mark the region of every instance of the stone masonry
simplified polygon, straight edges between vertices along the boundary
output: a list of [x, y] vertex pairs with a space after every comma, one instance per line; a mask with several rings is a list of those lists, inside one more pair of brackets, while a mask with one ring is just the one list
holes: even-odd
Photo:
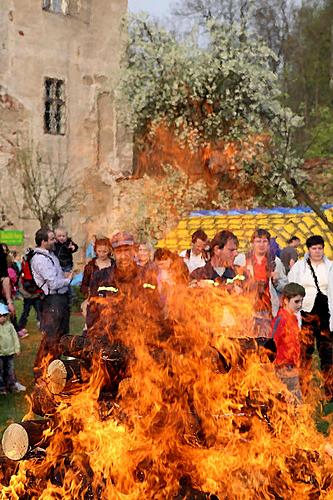
[[[1, 0], [0, 7], [0, 175], [2, 185], [8, 186], [6, 197], [11, 195], [12, 187], [5, 177], [17, 143], [32, 142], [46, 158], [51, 158], [55, 169], [59, 163], [68, 164], [68, 173], [84, 196], [76, 212], [66, 215], [64, 222], [74, 239], [83, 247], [95, 231], [94, 222], [100, 220], [112, 198], [115, 182], [132, 172], [132, 146], [128, 136], [118, 124], [114, 101], [114, 91], [118, 78], [124, 38], [121, 32], [121, 21], [127, 10], [127, 0]], [[38, 222], [22, 220], [17, 212], [9, 214], [15, 229], [25, 229], [26, 244], [31, 244]], [[61, 98], [61, 110], [52, 109], [53, 101], [47, 109], [47, 96]]]

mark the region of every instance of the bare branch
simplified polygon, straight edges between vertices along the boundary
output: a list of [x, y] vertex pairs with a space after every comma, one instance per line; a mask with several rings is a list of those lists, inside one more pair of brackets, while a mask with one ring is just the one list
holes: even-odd
[[39, 152], [34, 152], [32, 148], [17, 148], [14, 163], [14, 167], [13, 172], [16, 183], [21, 187], [24, 204], [24, 209], [19, 210], [20, 218], [25, 219], [37, 219], [42, 226], [54, 225], [58, 224], [65, 214], [75, 210], [81, 198], [79, 194], [77, 186], [70, 180], [67, 164], [60, 164], [55, 167], [49, 159], [45, 161]]

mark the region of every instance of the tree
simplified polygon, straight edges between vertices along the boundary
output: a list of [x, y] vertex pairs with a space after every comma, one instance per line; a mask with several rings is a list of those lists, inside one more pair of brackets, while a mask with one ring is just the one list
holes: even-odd
[[314, 144], [319, 140], [324, 146], [320, 138], [321, 134], [320, 129], [323, 117], [325, 117], [325, 122], [329, 127], [327, 109], [331, 108], [332, 102], [332, 90], [330, 86], [331, 74], [330, 69], [332, 49], [332, 30], [333, 4], [332, 0], [315, 1], [307, 0], [294, 10], [294, 19], [284, 45], [284, 64], [281, 79], [285, 95], [284, 102], [292, 108], [294, 112], [304, 114], [304, 127], [298, 132], [296, 145], [301, 155], [309, 156], [311, 150], [316, 151], [321, 149], [323, 156], [330, 156], [330, 150], [325, 151]]
[[40, 153], [34, 151], [33, 147], [23, 148], [17, 147], [15, 151], [15, 156], [12, 162], [7, 166], [7, 179], [13, 184], [12, 195], [10, 201], [7, 196], [3, 196], [3, 202], [10, 206], [8, 211], [13, 212], [13, 203], [15, 206], [15, 211], [21, 219], [38, 220], [41, 227], [48, 227], [55, 228], [60, 222], [64, 215], [76, 210], [81, 197], [74, 182], [70, 180], [70, 177], [67, 164], [61, 164], [53, 165], [51, 161], [44, 161]]
[[295, 111], [301, 111], [304, 115], [306, 125], [310, 125], [315, 121], [315, 114], [321, 106], [330, 106], [332, 101], [332, 93], [329, 86], [330, 78], [331, 46], [331, 34], [333, 10], [333, 2], [329, 0], [322, 2], [304, 1], [295, 12], [294, 23], [289, 35], [288, 43], [289, 47], [285, 69], [286, 90], [289, 97], [288, 101]]
[[271, 58], [271, 63], [273, 70], [277, 69], [279, 65], [283, 64], [285, 45], [293, 19], [294, 2], [290, 0], [212, 0], [205, 1], [199, 0], [182, 0], [177, 3], [172, 11], [175, 18], [179, 17], [189, 22], [198, 22], [201, 26], [205, 26], [207, 21], [213, 19], [218, 21], [230, 27], [236, 22], [240, 23], [244, 28], [247, 27], [250, 33], [255, 34], [263, 39], [266, 45], [276, 54], [278, 58]]
[[[171, 133], [182, 147], [190, 152], [218, 148], [228, 149], [234, 157], [236, 170], [242, 180], [254, 180], [257, 186], [253, 204], [293, 203], [303, 194], [304, 176], [301, 170], [301, 160], [295, 156], [292, 146], [293, 134], [303, 121], [280, 103], [281, 94], [276, 75], [270, 70], [270, 60], [275, 57], [271, 50], [244, 31], [244, 27], [234, 26], [227, 28], [218, 22], [211, 20], [206, 22], [207, 44], [203, 48], [193, 34], [179, 42], [168, 32], [146, 18], [134, 17], [130, 21], [126, 66], [122, 80], [121, 89], [129, 104], [124, 119], [133, 132], [137, 150], [148, 151], [154, 144], [154, 139], [163, 127]], [[217, 187], [223, 189], [221, 182]]]
[[295, 112], [303, 115], [305, 119], [304, 126], [298, 133], [296, 137], [298, 146], [302, 154], [308, 147], [315, 132], [311, 129], [318, 126], [323, 112], [320, 108], [330, 106], [332, 102], [333, 76], [333, 0], [306, 0], [299, 2], [292, 0], [258, 0], [254, 1], [234, 0], [210, 0], [206, 2], [199, 0], [182, 0], [177, 3], [173, 10], [174, 16], [184, 19], [196, 20], [203, 26], [209, 18], [216, 18], [225, 24], [229, 26], [235, 21], [242, 22], [248, 27], [248, 32], [260, 36], [277, 57], [271, 59], [271, 68], [278, 75], [282, 91], [280, 99]]
[[332, 16], [331, 33], [331, 51], [330, 53], [331, 57], [330, 70], [330, 88], [332, 92], [333, 90], [333, 18]]
[[240, 22], [243, 20], [248, 19], [248, 14], [254, 0], [183, 0], [176, 4], [172, 11], [174, 15], [187, 19], [191, 18], [196, 21], [205, 26], [206, 22], [213, 19], [224, 22], [230, 26], [236, 22]]

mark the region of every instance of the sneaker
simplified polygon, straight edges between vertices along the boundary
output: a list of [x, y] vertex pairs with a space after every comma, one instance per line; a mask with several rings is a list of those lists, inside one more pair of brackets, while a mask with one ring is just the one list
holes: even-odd
[[0, 391], [0, 395], [7, 395], [7, 390], [5, 388], [1, 388]]
[[29, 336], [29, 334], [26, 329], [23, 329], [19, 331], [18, 334], [19, 338], [23, 339], [24, 338], [28, 336]]
[[26, 386], [25, 386], [18, 382], [16, 382], [13, 387], [13, 392], [22, 392], [26, 391]]
[[18, 388], [16, 386], [16, 384], [8, 387], [8, 392], [11, 393], [18, 393], [20, 392]]

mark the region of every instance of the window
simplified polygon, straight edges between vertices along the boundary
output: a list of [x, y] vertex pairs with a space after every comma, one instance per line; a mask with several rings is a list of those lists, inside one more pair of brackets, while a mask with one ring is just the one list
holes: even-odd
[[64, 81], [52, 78], [45, 78], [44, 89], [45, 87], [45, 100], [44, 123], [44, 129], [45, 133], [60, 135], [65, 135], [65, 104], [64, 85]]
[[66, 15], [68, 12], [68, 0], [43, 0], [43, 9], [49, 11]]
[[87, 22], [87, 18], [89, 21], [89, 16], [91, 4], [91, 0], [42, 0], [42, 7], [45, 11], [63, 15], [68, 16], [72, 16], [85, 22]]

